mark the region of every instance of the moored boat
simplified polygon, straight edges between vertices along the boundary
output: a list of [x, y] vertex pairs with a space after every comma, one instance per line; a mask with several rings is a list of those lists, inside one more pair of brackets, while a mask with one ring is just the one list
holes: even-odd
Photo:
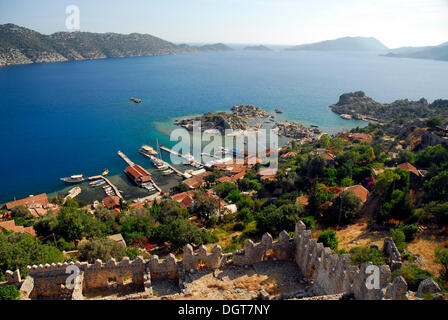
[[69, 177], [67, 177], [61, 178], [61, 180], [67, 183], [77, 183], [81, 182], [85, 180], [84, 176], [81, 174], [77, 175], [73, 175]]
[[107, 169], [105, 169], [102, 174], [104, 176], [108, 174], [109, 172], [109, 170]]
[[148, 145], [142, 145], [142, 146], [139, 151], [141, 154], [146, 155], [157, 155], [157, 153], [154, 149], [154, 148]]

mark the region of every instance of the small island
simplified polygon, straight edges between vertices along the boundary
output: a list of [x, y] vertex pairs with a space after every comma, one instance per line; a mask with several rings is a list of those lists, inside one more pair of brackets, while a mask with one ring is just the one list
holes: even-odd
[[273, 51], [270, 48], [263, 45], [257, 45], [253, 46], [248, 46], [244, 48], [244, 50], [257, 51]]
[[232, 113], [222, 112], [213, 113], [209, 112], [204, 114], [204, 115], [186, 119], [176, 120], [175, 124], [191, 131], [193, 130], [193, 121], [201, 121], [201, 131], [203, 132], [214, 129], [219, 131], [221, 134], [225, 134], [225, 130], [248, 130], [250, 127], [248, 123], [243, 119], [259, 119], [268, 117], [269, 115], [265, 110], [260, 107], [249, 105], [236, 105], [231, 108]]

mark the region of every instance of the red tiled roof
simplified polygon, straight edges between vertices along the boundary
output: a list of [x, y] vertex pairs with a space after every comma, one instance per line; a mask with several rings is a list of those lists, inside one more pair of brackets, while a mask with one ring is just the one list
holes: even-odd
[[37, 195], [11, 202], [7, 203], [6, 206], [8, 210], [15, 206], [20, 205], [22, 205], [28, 208], [32, 206], [40, 206], [44, 207], [48, 206], [49, 202], [49, 201], [45, 192], [41, 194]]
[[418, 176], [421, 176], [421, 174], [416, 167], [411, 164], [407, 162], [398, 165], [397, 168], [411, 172]]
[[232, 179], [229, 177], [227, 176], [223, 176], [219, 178], [216, 181], [216, 182], [221, 183], [227, 182], [231, 182]]
[[130, 174], [134, 179], [135, 181], [140, 182], [145, 182], [150, 180], [151, 178], [151, 174], [146, 170], [140, 166], [139, 165], [135, 165], [133, 166], [129, 166], [126, 168], [126, 172]]
[[246, 172], [244, 171], [239, 172], [241, 173], [236, 174], [231, 177], [230, 178], [230, 182], [234, 183], [239, 180], [243, 178], [246, 174]]
[[353, 186], [347, 187], [343, 190], [346, 191], [353, 191], [356, 196], [363, 202], [361, 203], [365, 203], [369, 194], [369, 192], [366, 188], [361, 185], [355, 185]]
[[116, 208], [120, 207], [120, 199], [118, 196], [114, 196], [110, 195], [112, 196], [108, 196], [103, 199], [102, 202], [106, 208], [110, 210]]
[[373, 137], [371, 135], [364, 133], [354, 133], [349, 135], [349, 137], [352, 139], [357, 139], [361, 141], [362, 142], [369, 142], [373, 140]]
[[290, 152], [283, 154], [279, 157], [283, 158], [292, 157], [296, 156], [296, 153], [294, 152]]
[[27, 227], [19, 226], [15, 225], [15, 221], [14, 220], [10, 220], [8, 221], [0, 222], [0, 229], [5, 229], [5, 230], [14, 232], [19, 233], [25, 233], [30, 235], [34, 237], [36, 236], [36, 233], [33, 227]]
[[261, 171], [257, 172], [257, 175], [266, 176], [275, 176], [277, 172], [277, 169], [273, 168], [266, 168], [268, 169], [259, 170]]

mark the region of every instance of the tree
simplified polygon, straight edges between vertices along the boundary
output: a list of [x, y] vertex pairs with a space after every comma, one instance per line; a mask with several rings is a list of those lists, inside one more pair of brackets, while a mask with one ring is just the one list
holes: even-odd
[[100, 259], [104, 262], [107, 262], [110, 258], [114, 258], [120, 261], [126, 255], [126, 251], [124, 246], [110, 239], [104, 238], [84, 242], [79, 245], [79, 257], [81, 261], [87, 261], [90, 263], [94, 263], [96, 259]]
[[21, 205], [17, 205], [11, 208], [11, 213], [12, 217], [20, 217], [25, 218], [30, 215], [30, 213], [28, 209], [25, 206]]
[[56, 218], [53, 213], [48, 213], [48, 214], [35, 220], [34, 224], [34, 228], [38, 236], [45, 238], [54, 233], [58, 225], [58, 222]]
[[[182, 183], [179, 184], [171, 188], [171, 191], [178, 193], [180, 193], [185, 192], [189, 190], [189, 188], [186, 184]], [[207, 175], [206, 179], [208, 177]]]
[[[194, 197], [194, 206], [192, 212], [200, 218], [210, 219], [212, 215], [218, 214], [219, 210], [219, 200], [212, 197], [200, 191], [196, 191]], [[233, 190], [236, 191], [238, 190]]]
[[443, 201], [448, 199], [448, 170], [446, 170], [441, 172], [437, 175], [424, 183], [424, 187], [425, 197], [426, 200]]
[[50, 245], [44, 245], [34, 239], [28, 234], [13, 233], [8, 235], [4, 234], [0, 234], [0, 277], [7, 270], [14, 270], [19, 269], [22, 276], [25, 277], [27, 274], [26, 266], [37, 264], [35, 265], [62, 262], [63, 260], [62, 252], [55, 247]]
[[341, 193], [334, 199], [333, 204], [330, 209], [324, 215], [324, 221], [328, 224], [346, 224], [352, 221], [356, 216], [362, 206], [362, 201], [357, 197], [353, 191], [345, 191]]
[[18, 288], [14, 285], [6, 285], [1, 287], [0, 288], [0, 301], [5, 300], [18, 300], [20, 296], [20, 292]]
[[323, 243], [324, 247], [328, 247], [333, 250], [337, 249], [338, 245], [338, 240], [336, 236], [336, 232], [333, 230], [327, 230], [320, 233], [317, 241]]
[[443, 122], [441, 118], [436, 118], [438, 117], [434, 118], [433, 118], [427, 121], [427, 126], [432, 129], [433, 129], [438, 126], [443, 124]]
[[321, 136], [318, 142], [318, 146], [321, 148], [327, 148], [329, 147], [331, 142], [329, 136], [326, 134], [325, 134]]

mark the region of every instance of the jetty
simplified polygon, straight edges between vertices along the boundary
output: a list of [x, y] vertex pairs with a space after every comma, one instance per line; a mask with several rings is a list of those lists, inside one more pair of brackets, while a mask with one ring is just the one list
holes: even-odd
[[68, 195], [65, 197], [64, 198], [64, 203], [69, 198], [73, 199], [80, 194], [81, 194], [82, 191], [80, 187], [76, 186], [68, 191]]
[[105, 176], [101, 175], [96, 175], [98, 176], [94, 176], [88, 177], [88, 180], [96, 180], [103, 179], [112, 189], [116, 195], [122, 199], [123, 199], [123, 197], [117, 187], [108, 179]]
[[118, 154], [129, 166], [133, 166], [136, 164], [132, 162], [123, 152], [119, 151], [118, 150]]
[[189, 156], [181, 154], [169, 148], [162, 146], [160, 146], [160, 149], [172, 154], [173, 154], [184, 159], [189, 163], [196, 167], [200, 168], [204, 167], [202, 163], [195, 160], [191, 155]]
[[189, 178], [189, 176], [177, 169], [170, 164], [164, 161], [163, 160], [153, 156], [149, 155], [144, 155], [151, 159], [152, 162], [159, 162], [165, 165], [175, 172], [178, 175], [184, 178]]

